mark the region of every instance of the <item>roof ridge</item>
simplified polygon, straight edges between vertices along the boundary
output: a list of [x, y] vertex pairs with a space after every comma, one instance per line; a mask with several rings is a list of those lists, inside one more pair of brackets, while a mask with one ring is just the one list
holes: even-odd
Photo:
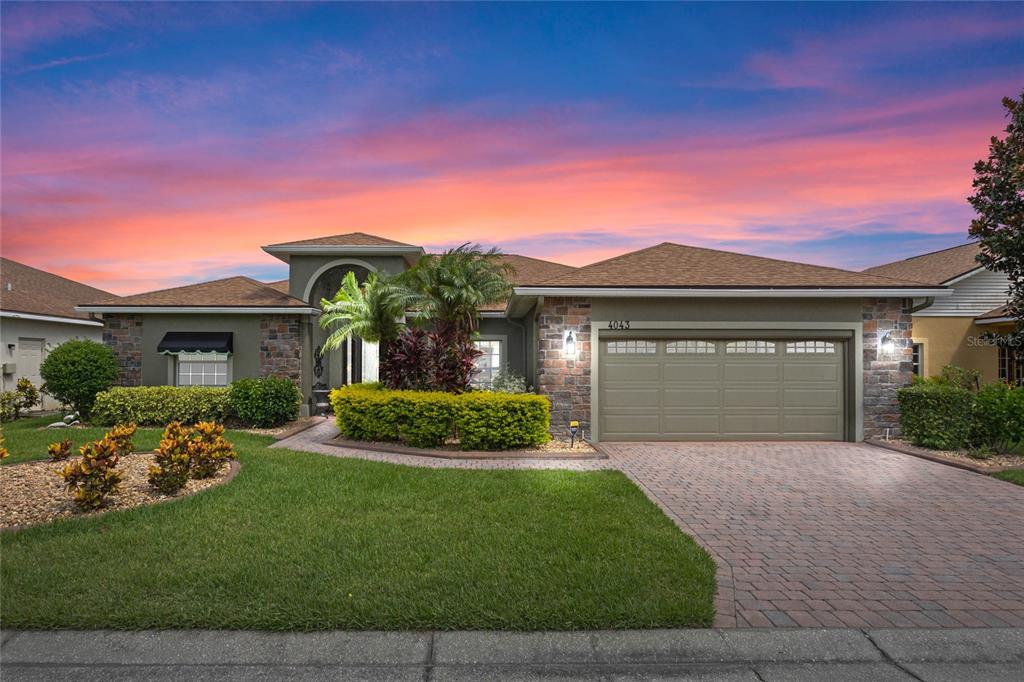
[[[970, 246], [974, 246], [980, 249], [981, 247], [978, 242], [969, 242], [964, 244], [945, 248], [908, 257], [898, 261], [893, 261], [892, 263], [904, 262], [934, 255], [948, 251], [959, 249]], [[872, 267], [882, 267], [880, 265]]]
[[3, 261], [44, 274], [48, 276], [57, 278], [78, 286], [84, 287], [104, 294], [110, 296], [118, 296], [113, 293], [50, 271], [23, 263], [7, 257], [0, 257], [0, 261]]

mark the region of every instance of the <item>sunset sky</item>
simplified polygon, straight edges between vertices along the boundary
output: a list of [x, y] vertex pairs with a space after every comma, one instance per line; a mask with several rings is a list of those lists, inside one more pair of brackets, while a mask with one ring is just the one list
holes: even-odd
[[143, 4], [2, 4], [2, 255], [122, 294], [237, 274], [268, 280], [286, 277], [286, 266], [258, 249], [263, 244], [359, 230], [438, 249], [469, 241], [580, 265], [664, 240], [855, 269], [966, 242], [973, 162], [986, 154], [988, 139], [1006, 126], [999, 100], [1024, 89], [1024, 4], [550, 5]]

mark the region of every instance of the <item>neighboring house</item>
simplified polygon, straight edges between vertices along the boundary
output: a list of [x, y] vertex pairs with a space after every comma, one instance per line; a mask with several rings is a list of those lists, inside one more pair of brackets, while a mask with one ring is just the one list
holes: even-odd
[[937, 375], [944, 366], [951, 364], [979, 371], [984, 382], [999, 380], [1020, 382], [1020, 356], [1009, 349], [999, 349], [986, 338], [986, 333], [992, 331], [1008, 331], [1012, 326], [1002, 310], [1007, 301], [1009, 282], [1007, 275], [985, 269], [976, 259], [981, 249], [975, 242], [866, 269], [866, 273], [935, 285], [946, 285], [952, 290], [952, 295], [944, 298], [916, 300], [913, 312], [913, 334], [914, 372], [921, 376]]
[[[482, 381], [505, 369], [516, 372], [552, 401], [552, 430], [561, 433], [574, 418], [593, 440], [855, 440], [883, 434], [899, 425], [895, 391], [911, 379], [911, 299], [949, 295], [947, 287], [823, 267], [665, 243], [579, 268], [522, 256], [504, 256], [516, 269], [514, 293], [506, 303], [481, 312]], [[332, 297], [348, 270], [364, 280], [370, 272], [396, 273], [413, 266], [424, 253], [422, 248], [358, 232], [267, 246], [264, 250], [289, 264], [289, 279], [267, 284], [239, 277], [121, 298], [82, 300], [77, 311], [104, 314], [104, 337], [122, 362], [122, 384], [180, 384], [223, 385], [237, 377], [275, 374], [293, 377], [302, 386], [306, 412], [314, 409], [313, 385], [319, 380], [331, 387], [376, 377], [376, 348], [356, 339], [317, 362], [317, 351], [328, 333], [317, 326], [319, 299]]]
[[[86, 314], [75, 310], [74, 303], [99, 297], [112, 298], [113, 294], [2, 257], [0, 261], [0, 338], [0, 352], [2, 356], [2, 390], [13, 390], [19, 377], [27, 377], [39, 388], [41, 384], [40, 366], [48, 350], [72, 338], [102, 340], [103, 324]], [[57, 409], [60, 403], [45, 395], [40, 409]]]

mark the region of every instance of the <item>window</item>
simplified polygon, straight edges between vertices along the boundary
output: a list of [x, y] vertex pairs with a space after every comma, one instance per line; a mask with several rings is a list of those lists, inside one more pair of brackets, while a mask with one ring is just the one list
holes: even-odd
[[176, 371], [176, 385], [183, 386], [226, 386], [228, 382], [228, 354], [222, 353], [182, 353], [177, 354]]
[[480, 388], [487, 388], [491, 386], [494, 379], [502, 370], [502, 340], [479, 340], [475, 342], [475, 347], [483, 353], [477, 358], [475, 363], [478, 370], [471, 381], [473, 385]]
[[923, 376], [923, 344], [918, 343], [912, 345], [912, 370], [914, 375], [919, 377]]
[[734, 341], [726, 343], [726, 354], [774, 354], [776, 350], [775, 343], [770, 341], [747, 340], [741, 341]]
[[657, 346], [654, 341], [640, 340], [620, 340], [607, 342], [607, 353], [612, 354], [657, 354]]
[[707, 341], [695, 340], [684, 340], [682, 341], [672, 341], [667, 343], [666, 348], [666, 352], [670, 354], [716, 354], [716, 348], [715, 343]]
[[795, 342], [786, 342], [786, 354], [834, 354], [836, 351], [836, 346], [834, 342], [826, 341], [799, 341]]
[[1012, 385], [1024, 385], [1024, 354], [1012, 348], [1001, 345], [998, 348], [998, 373], [999, 379]]

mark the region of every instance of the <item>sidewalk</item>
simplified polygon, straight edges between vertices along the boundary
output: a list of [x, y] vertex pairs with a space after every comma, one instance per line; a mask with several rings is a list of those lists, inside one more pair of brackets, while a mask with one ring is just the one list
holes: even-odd
[[465, 632], [344, 632], [280, 633], [217, 631], [53, 631], [6, 631], [0, 645], [0, 670], [5, 681], [74, 679], [79, 680], [497, 680], [699, 680], [760, 681], [790, 680], [955, 681], [973, 679], [997, 682], [1024, 680], [1024, 629], [756, 629], [714, 630], [609, 631], [550, 633]]

